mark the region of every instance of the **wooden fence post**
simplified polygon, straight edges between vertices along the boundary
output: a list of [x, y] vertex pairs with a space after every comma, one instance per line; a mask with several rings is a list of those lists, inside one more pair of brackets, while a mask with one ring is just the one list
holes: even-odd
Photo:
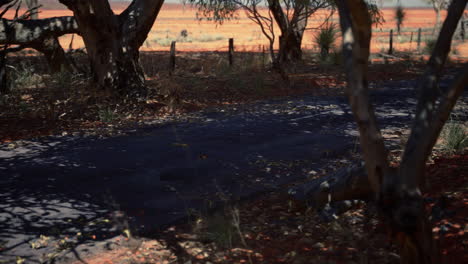
[[391, 55], [393, 54], [393, 29], [390, 30], [389, 46], [388, 54]]
[[265, 67], [265, 47], [266, 46], [262, 45], [262, 68], [264, 71]]
[[170, 54], [170, 59], [169, 66], [171, 74], [175, 69], [176, 63], [176, 41], [172, 41], [171, 43]]
[[410, 41], [410, 50], [412, 46], [413, 36], [413, 32], [411, 32]]
[[233, 65], [233, 61], [234, 45], [234, 40], [235, 39], [231, 38], [229, 40], [229, 49], [228, 53], [229, 61], [229, 65], [231, 66]]
[[419, 28], [418, 31], [417, 46], [418, 51], [420, 50], [421, 42], [421, 28]]

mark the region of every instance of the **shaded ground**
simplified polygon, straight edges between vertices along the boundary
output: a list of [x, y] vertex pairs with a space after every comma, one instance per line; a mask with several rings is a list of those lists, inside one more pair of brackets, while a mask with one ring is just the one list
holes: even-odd
[[[40, 56], [19, 56], [9, 58], [8, 63], [14, 65], [14, 69], [9, 72], [13, 88], [10, 94], [0, 97], [0, 142], [31, 138], [54, 134], [104, 134], [113, 135], [118, 134], [121, 128], [133, 128], [143, 125], [149, 120], [162, 123], [182, 113], [192, 112], [208, 107], [222, 106], [288, 96], [319, 95], [338, 95], [343, 94], [344, 76], [336, 65], [318, 65], [314, 60], [315, 54], [306, 54], [308, 63], [296, 66], [291, 72], [289, 81], [285, 81], [276, 73], [269, 70], [261, 55], [257, 53], [236, 53], [237, 58], [243, 63], [232, 68], [228, 66], [226, 53], [178, 53], [178, 66], [173, 76], [167, 73], [168, 54], [163, 52], [148, 52], [141, 55], [141, 62], [149, 79], [148, 84], [151, 88], [147, 100], [116, 100], [111, 96], [88, 85], [87, 75], [56, 74], [51, 76], [47, 74], [45, 60]], [[370, 80], [378, 86], [383, 81], [414, 79], [425, 68], [422, 62], [409, 59], [391, 63], [391, 65], [375, 64], [370, 66]], [[74, 55], [77, 65], [87, 65], [85, 56], [79, 53]]]
[[[207, 211], [226, 200], [231, 201], [277, 188], [294, 181], [304, 181], [316, 174], [333, 170], [327, 164], [341, 162], [344, 166], [356, 152], [356, 133], [344, 96], [307, 96], [299, 98], [278, 99], [249, 104], [205, 110], [187, 115], [184, 119], [131, 131], [117, 137], [103, 138], [95, 136], [55, 136], [32, 141], [19, 141], [3, 145], [0, 151], [0, 194], [0, 220], [1, 260], [14, 260], [19, 256], [33, 263], [56, 258], [61, 261], [85, 258], [106, 247], [112, 249], [117, 241], [107, 239], [121, 233], [137, 233], [146, 236], [165, 225]], [[387, 137], [394, 138], [392, 148], [397, 150], [407, 126], [415, 102], [412, 81], [389, 82], [373, 94], [378, 105], [377, 112]], [[141, 245], [141, 241], [130, 239], [127, 246], [137, 249]], [[466, 97], [462, 97], [458, 112], [466, 109]], [[279, 220], [278, 226], [286, 224]]]
[[[208, 263], [319, 263], [399, 263], [399, 257], [389, 235], [385, 233], [373, 209], [361, 204], [331, 220], [324, 219], [321, 212], [308, 207], [304, 203], [293, 201], [290, 197], [276, 193], [269, 193], [235, 208], [228, 208], [224, 214], [201, 217], [187, 224], [177, 225], [168, 228], [151, 239], [145, 239], [136, 247], [129, 244], [124, 237], [119, 237], [115, 243], [121, 245], [112, 250], [103, 250], [98, 255], [85, 259], [88, 264], [107, 263]], [[439, 244], [442, 255], [442, 263], [466, 263], [468, 259], [467, 249], [468, 243], [468, 226], [466, 222], [467, 207], [466, 202], [468, 198], [467, 183], [468, 171], [467, 154], [436, 158], [432, 164], [427, 167], [428, 181], [433, 188], [429, 189], [426, 199], [434, 226], [433, 231]], [[239, 230], [233, 223], [233, 213], [239, 217]]]

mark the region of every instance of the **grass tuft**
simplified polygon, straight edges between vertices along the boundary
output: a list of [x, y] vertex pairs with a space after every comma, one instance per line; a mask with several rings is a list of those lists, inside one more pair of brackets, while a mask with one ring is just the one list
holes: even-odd
[[442, 132], [442, 138], [444, 142], [443, 145], [443, 149], [451, 153], [459, 152], [468, 147], [468, 134], [465, 128], [462, 124], [455, 122], [448, 122], [445, 126]]

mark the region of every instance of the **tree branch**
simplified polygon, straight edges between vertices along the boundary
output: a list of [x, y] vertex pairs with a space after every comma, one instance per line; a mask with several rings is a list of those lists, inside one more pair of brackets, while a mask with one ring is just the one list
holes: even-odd
[[[452, 107], [457, 98], [458, 89], [463, 90], [466, 85], [462, 81], [467, 79], [458, 78], [449, 90], [443, 95], [438, 87], [439, 81], [443, 67], [447, 59], [450, 50], [452, 39], [459, 21], [467, 4], [467, 0], [453, 0], [449, 7], [447, 17], [444, 23], [425, 72], [419, 84], [419, 99], [416, 112], [416, 116], [412, 126], [412, 130], [404, 151], [401, 167], [402, 171], [402, 175], [420, 175], [414, 182], [410, 182], [409, 179], [404, 179], [406, 184], [413, 187], [421, 186], [424, 181], [424, 169], [427, 159], [430, 154], [442, 127], [448, 117], [446, 110], [440, 109], [443, 105], [437, 106], [437, 100], [444, 95], [450, 101], [454, 100]], [[448, 107], [452, 104], [447, 102], [443, 107]]]
[[367, 72], [368, 60], [370, 48], [371, 28], [371, 20], [365, 2], [361, 0], [357, 1], [345, 0], [347, 1], [336, 1], [340, 15], [340, 22], [343, 34], [343, 50], [345, 61], [345, 65], [347, 76], [347, 93], [352, 110], [360, 132], [360, 142], [363, 153], [370, 184], [373, 191], [377, 194], [380, 192], [384, 175], [389, 174], [388, 160], [388, 156], [380, 130], [378, 127], [374, 111], [369, 98]]
[[58, 17], [34, 20], [16, 20], [16, 21], [5, 19], [0, 19], [0, 44], [11, 44], [24, 45], [33, 42], [41, 41], [44, 38], [53, 36], [58, 37], [66, 34], [75, 33], [79, 34], [78, 26], [74, 18], [70, 16], [71, 17]]
[[123, 27], [122, 28], [122, 33], [124, 37], [124, 43], [131, 43], [130, 47], [131, 46], [135, 47], [139, 47], [143, 44], [152, 28], [162, 6], [165, 0], [133, 0], [127, 9], [118, 16], [120, 23]]

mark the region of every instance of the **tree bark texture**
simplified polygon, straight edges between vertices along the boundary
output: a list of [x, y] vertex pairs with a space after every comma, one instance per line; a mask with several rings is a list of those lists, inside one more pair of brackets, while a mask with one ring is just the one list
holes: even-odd
[[18, 45], [22, 48], [33, 48], [41, 52], [45, 55], [47, 61], [52, 72], [58, 72], [62, 70], [72, 70], [64, 51], [58, 41], [58, 37], [66, 34], [75, 33], [79, 33], [78, 26], [73, 17], [56, 17], [52, 18], [31, 20], [18, 20], [0, 19], [0, 44], [7, 45]]
[[359, 128], [361, 145], [363, 152], [370, 184], [377, 198], [382, 213], [395, 236], [400, 247], [402, 263], [439, 263], [439, 253], [432, 237], [432, 229], [425, 210], [421, 192], [424, 176], [424, 167], [441, 130], [458, 98], [468, 83], [468, 66], [457, 76], [447, 91], [441, 92], [437, 86], [441, 73], [442, 68], [447, 58], [454, 32], [466, 6], [467, 0], [453, 0], [448, 10], [448, 15], [442, 28], [433, 53], [428, 63], [426, 71], [419, 83], [420, 96], [416, 114], [410, 137], [405, 148], [400, 167], [396, 172], [388, 167], [387, 154], [367, 92], [367, 66], [369, 54], [371, 27], [364, 1], [343, 0], [335, 1], [338, 7], [343, 35], [343, 50], [348, 82], [347, 92], [353, 113]]
[[114, 14], [107, 0], [79, 1], [75, 0], [60, 0], [60, 2], [66, 5], [73, 12], [76, 19], [87, 50], [95, 83], [100, 87], [104, 89], [108, 89], [123, 95], [144, 95], [146, 91], [145, 86], [145, 80], [143, 70], [139, 63], [139, 49], [147, 37], [159, 12], [164, 1], [162, 0], [134, 0], [125, 11], [118, 15]]

